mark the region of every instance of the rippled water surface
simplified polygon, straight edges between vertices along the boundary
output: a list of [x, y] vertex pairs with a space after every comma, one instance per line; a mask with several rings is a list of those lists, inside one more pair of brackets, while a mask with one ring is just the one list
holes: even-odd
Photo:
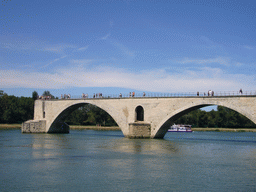
[[205, 132], [181, 133], [167, 133], [164, 139], [160, 140], [150, 139], [128, 139], [123, 137], [122, 132], [114, 131], [71, 130], [70, 134], [21, 134], [19, 129], [0, 130], [0, 191], [256, 191], [256, 133]]

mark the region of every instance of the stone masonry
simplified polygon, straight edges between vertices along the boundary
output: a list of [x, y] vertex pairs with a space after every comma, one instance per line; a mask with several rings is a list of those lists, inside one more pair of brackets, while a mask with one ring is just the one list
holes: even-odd
[[[65, 118], [73, 111], [86, 104], [92, 104], [104, 110], [111, 115], [121, 129], [125, 137], [132, 138], [163, 138], [173, 121], [183, 115], [199, 108], [212, 105], [218, 105], [227, 107], [240, 113], [255, 123], [256, 123], [256, 96], [236, 96], [198, 97], [180, 97], [152, 98], [105, 98], [83, 99], [49, 100], [35, 100], [34, 119], [23, 123], [22, 132], [30, 133], [32, 132], [39, 133], [37, 132], [50, 133], [69, 133], [69, 126], [65, 122]], [[136, 111], [138, 108], [143, 110], [143, 121], [138, 121]]]

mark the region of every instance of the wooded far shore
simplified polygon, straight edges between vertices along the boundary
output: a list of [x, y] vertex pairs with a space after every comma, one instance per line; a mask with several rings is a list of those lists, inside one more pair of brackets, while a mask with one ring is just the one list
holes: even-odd
[[[215, 131], [232, 132], [256, 132], [256, 129], [242, 128], [235, 128], [237, 129], [231, 128], [192, 128], [193, 131]], [[74, 125], [70, 125], [70, 129], [78, 129], [95, 130], [104, 130], [115, 131], [120, 130], [120, 128], [116, 126], [92, 126]], [[0, 129], [21, 129], [21, 124], [0, 124]]]

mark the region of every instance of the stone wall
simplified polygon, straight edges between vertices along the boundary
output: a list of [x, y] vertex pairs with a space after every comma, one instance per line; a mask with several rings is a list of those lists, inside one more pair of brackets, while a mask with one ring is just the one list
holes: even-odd
[[150, 138], [151, 134], [151, 125], [149, 123], [139, 122], [135, 122], [133, 123], [129, 123], [129, 133], [128, 138]]
[[46, 131], [46, 121], [44, 120], [31, 120], [27, 121], [23, 123], [22, 122], [21, 132], [24, 133], [45, 133]]

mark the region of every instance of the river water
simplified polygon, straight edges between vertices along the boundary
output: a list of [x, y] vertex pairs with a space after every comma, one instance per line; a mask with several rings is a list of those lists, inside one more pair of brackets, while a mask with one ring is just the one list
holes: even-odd
[[150, 139], [130, 139], [124, 138], [121, 131], [71, 130], [70, 134], [22, 134], [19, 129], [0, 130], [0, 191], [233, 191], [256, 191], [256, 133], [213, 132], [169, 133], [162, 140]]

